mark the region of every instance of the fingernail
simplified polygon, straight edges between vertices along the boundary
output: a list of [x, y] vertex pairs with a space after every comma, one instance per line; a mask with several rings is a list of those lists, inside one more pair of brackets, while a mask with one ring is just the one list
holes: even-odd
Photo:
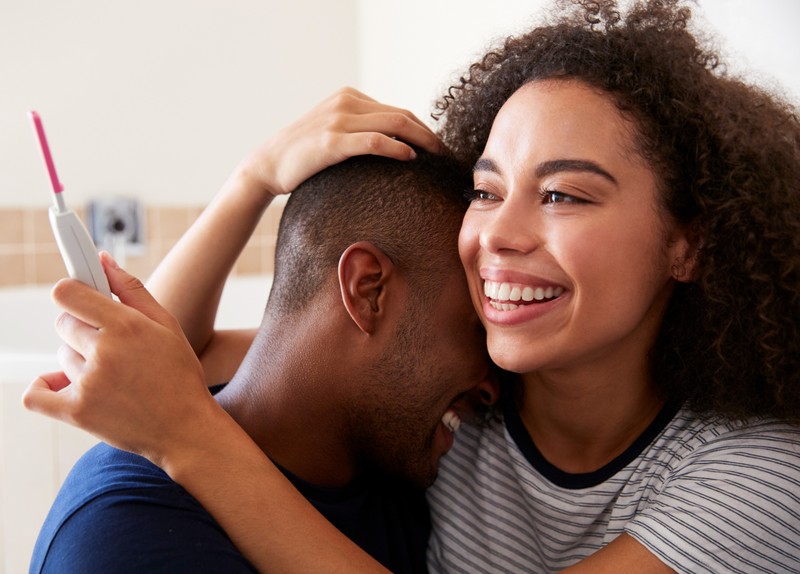
[[119, 265], [117, 263], [110, 253], [106, 251], [101, 251], [101, 255], [113, 269], [120, 269]]

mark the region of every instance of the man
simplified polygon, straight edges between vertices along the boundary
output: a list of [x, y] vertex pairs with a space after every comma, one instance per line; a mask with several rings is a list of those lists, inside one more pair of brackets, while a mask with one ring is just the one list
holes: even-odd
[[[465, 204], [461, 192], [470, 184], [447, 159], [422, 154], [412, 163], [361, 156], [332, 167], [306, 181], [292, 194], [280, 222], [273, 287], [260, 329], [242, 365], [230, 382], [215, 395], [221, 405], [325, 517], [385, 566], [395, 572], [424, 572], [429, 519], [421, 490], [435, 479], [439, 457], [449, 449], [461, 414], [468, 412], [472, 391], [495, 392], [487, 380], [488, 365], [481, 328], [470, 303], [455, 245]], [[34, 551], [31, 572], [250, 572], [255, 571], [200, 504], [147, 459], [100, 444], [84, 456], [67, 479], [45, 523]]]

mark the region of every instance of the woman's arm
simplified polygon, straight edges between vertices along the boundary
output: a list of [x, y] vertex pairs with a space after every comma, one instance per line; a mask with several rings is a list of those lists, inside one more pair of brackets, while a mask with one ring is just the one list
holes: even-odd
[[411, 159], [413, 151], [406, 142], [431, 151], [439, 150], [438, 138], [410, 112], [379, 103], [352, 88], [344, 88], [323, 101], [300, 119], [279, 132], [240, 163], [214, 199], [164, 259], [148, 281], [148, 288], [158, 301], [177, 318], [189, 341], [207, 369], [207, 382], [213, 384], [228, 381], [243, 358], [255, 333], [227, 333], [214, 331], [215, 318], [225, 281], [267, 207], [275, 196], [289, 193], [304, 180], [328, 166], [355, 155], [374, 154], [399, 159]]
[[297, 491], [248, 436], [213, 399], [207, 390], [201, 365], [176, 320], [157, 303], [139, 281], [118, 268], [106, 253], [101, 256], [112, 291], [120, 300], [115, 302], [76, 280], [63, 280], [54, 287], [53, 299], [66, 312], [57, 321], [57, 331], [67, 344], [59, 350], [59, 361], [65, 371], [41, 376], [28, 388], [22, 400], [27, 408], [81, 427], [113, 445], [146, 456], [192, 493], [215, 517], [243, 553], [259, 570], [283, 572], [386, 572], [383, 568], [324, 519]]

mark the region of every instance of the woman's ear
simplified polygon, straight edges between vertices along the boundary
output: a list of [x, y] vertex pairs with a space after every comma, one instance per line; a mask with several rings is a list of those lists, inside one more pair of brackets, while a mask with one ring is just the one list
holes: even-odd
[[671, 270], [671, 274], [674, 279], [679, 282], [691, 282], [696, 281], [699, 276], [699, 259], [703, 244], [703, 234], [695, 224], [689, 226], [686, 230], [682, 231], [679, 238], [675, 241], [673, 252], [674, 255]]
[[341, 255], [338, 267], [338, 278], [343, 303], [349, 315], [361, 331], [367, 334], [374, 334], [378, 320], [386, 314], [387, 284], [395, 271], [394, 264], [384, 252], [370, 242], [359, 242], [349, 246]]

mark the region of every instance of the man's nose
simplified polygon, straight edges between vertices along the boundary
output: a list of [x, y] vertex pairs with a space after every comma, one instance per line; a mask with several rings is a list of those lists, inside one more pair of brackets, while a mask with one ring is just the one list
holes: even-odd
[[497, 375], [494, 370], [490, 370], [486, 377], [478, 384], [469, 391], [470, 398], [477, 404], [481, 404], [485, 406], [492, 406], [499, 398], [499, 381]]

